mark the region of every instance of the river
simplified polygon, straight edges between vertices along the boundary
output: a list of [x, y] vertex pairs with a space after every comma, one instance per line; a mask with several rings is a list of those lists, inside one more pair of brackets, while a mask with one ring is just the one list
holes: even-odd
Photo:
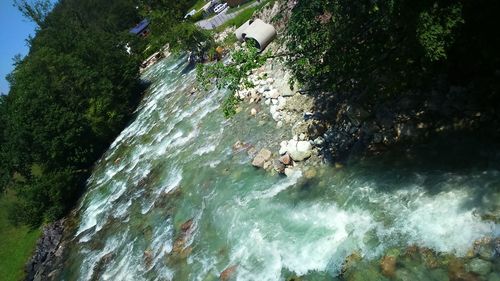
[[[136, 113], [136, 117], [114, 142], [96, 166], [88, 182], [88, 189], [79, 204], [75, 226], [69, 239], [62, 271], [56, 280], [217, 280], [224, 269], [233, 280], [290, 280], [296, 276], [303, 276], [301, 280], [389, 280], [379, 270], [380, 259], [389, 252], [398, 254], [394, 278], [398, 280], [449, 280], [450, 259], [471, 255], [470, 250], [476, 240], [486, 237], [500, 237], [500, 225], [491, 220], [482, 220], [485, 214], [500, 214], [500, 154], [494, 148], [478, 151], [446, 142], [440, 145], [429, 144], [413, 150], [401, 148], [383, 156], [357, 161], [339, 169], [327, 166], [315, 168], [316, 177], [306, 178], [300, 172], [288, 177], [270, 174], [252, 167], [246, 151], [233, 151], [233, 144], [240, 140], [259, 148], [268, 147], [278, 152], [279, 141], [290, 137], [286, 129], [276, 129], [275, 123], [240, 113], [232, 121], [224, 118], [219, 106], [224, 95], [223, 91], [190, 94], [196, 82], [195, 71], [186, 69], [185, 60], [169, 58], [158, 63], [144, 73], [144, 78], [151, 81], [151, 85]], [[490, 257], [481, 257], [490, 266], [474, 280], [500, 280], [500, 262], [492, 247]], [[435, 266], [429, 266], [425, 261], [408, 258], [408, 249], [417, 249], [423, 258], [426, 250], [437, 259]], [[362, 257], [354, 273], [341, 275], [345, 258], [355, 256]], [[468, 269], [473, 257], [458, 260]]]

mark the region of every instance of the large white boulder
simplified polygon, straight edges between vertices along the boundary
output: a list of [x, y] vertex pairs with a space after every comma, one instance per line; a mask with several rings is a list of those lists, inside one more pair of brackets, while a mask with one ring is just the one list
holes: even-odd
[[[286, 147], [286, 152], [288, 152], [293, 160], [296, 161], [302, 161], [312, 156], [312, 146], [310, 142], [309, 141], [305, 141], [289, 140]], [[279, 151], [282, 152], [282, 150]]]

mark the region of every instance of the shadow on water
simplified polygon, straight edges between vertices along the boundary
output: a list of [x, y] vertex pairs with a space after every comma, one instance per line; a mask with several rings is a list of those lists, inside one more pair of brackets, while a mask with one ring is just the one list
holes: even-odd
[[181, 72], [182, 75], [186, 74], [190, 72], [194, 69], [195, 69], [196, 65], [195, 63], [189, 63], [185, 65]]
[[469, 199], [462, 204], [465, 209], [478, 208], [486, 208], [487, 203], [493, 199], [489, 197], [500, 193], [500, 143], [494, 139], [475, 135], [462, 133], [437, 136], [417, 145], [403, 143], [393, 147], [387, 152], [382, 155], [359, 159], [351, 162], [346, 169], [354, 171], [348, 176], [352, 178], [360, 177], [369, 182], [376, 182], [375, 188], [380, 192], [391, 193], [403, 189], [414, 188], [415, 184], [423, 188], [428, 195], [435, 195], [455, 189], [466, 190]]

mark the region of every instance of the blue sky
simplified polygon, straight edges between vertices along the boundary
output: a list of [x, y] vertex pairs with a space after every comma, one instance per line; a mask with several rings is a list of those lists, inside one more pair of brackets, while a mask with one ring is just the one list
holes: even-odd
[[28, 53], [28, 48], [25, 40], [30, 34], [33, 35], [36, 25], [23, 18], [21, 14], [16, 8], [12, 6], [12, 0], [0, 0], [0, 93], [8, 93], [8, 84], [4, 77], [13, 70], [12, 59], [16, 54], [20, 54], [24, 56]]

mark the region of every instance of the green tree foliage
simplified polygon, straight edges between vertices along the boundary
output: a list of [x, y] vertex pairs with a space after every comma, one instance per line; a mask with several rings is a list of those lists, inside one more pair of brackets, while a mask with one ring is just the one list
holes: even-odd
[[232, 53], [230, 60], [226, 62], [220, 61], [210, 64], [201, 64], [197, 65], [197, 79], [203, 87], [207, 88], [214, 86], [220, 89], [224, 88], [230, 90], [222, 106], [224, 115], [228, 118], [236, 113], [236, 107], [238, 103], [238, 99], [234, 95], [235, 91], [239, 89], [241, 84], [245, 87], [249, 87], [254, 86], [247, 78], [250, 73], [250, 71], [263, 65], [269, 57], [268, 53], [261, 54], [258, 49], [250, 44], [247, 45], [247, 46]]
[[[144, 50], [151, 41], [159, 46], [149, 46], [152, 51], [168, 43], [177, 51], [189, 46], [200, 52], [206, 51], [210, 37], [207, 33], [181, 21], [185, 12], [195, 1], [151, 0], [61, 0], [52, 8], [49, 0], [18, 0], [14, 3], [26, 17], [39, 25], [35, 37], [29, 39], [30, 53], [24, 58], [16, 57], [14, 71], [7, 77], [10, 84], [9, 95], [0, 99], [0, 191], [9, 188], [16, 192], [17, 200], [10, 212], [11, 219], [36, 226], [45, 220], [51, 220], [62, 216], [77, 200], [92, 166], [128, 121], [140, 98], [139, 66], [144, 56]], [[146, 39], [135, 37], [128, 30], [145, 16], [151, 20], [152, 35]], [[126, 51], [126, 45], [132, 46], [133, 54], [129, 55]]]
[[[320, 89], [364, 95], [374, 98], [400, 94], [405, 89], [426, 87], [438, 77], [447, 77], [451, 79], [463, 71], [473, 79], [475, 75], [466, 69], [488, 69], [484, 66], [498, 65], [498, 37], [492, 27], [496, 25], [495, 19], [500, 11], [498, 2], [492, 1], [434, 0], [415, 1], [405, 0], [354, 1], [340, 0], [313, 0], [298, 2], [293, 11], [284, 37], [288, 48], [293, 55], [287, 60], [298, 81], [312, 89]], [[494, 71], [492, 66], [488, 71], [489, 78]], [[483, 43], [483, 50], [479, 46], [479, 42]], [[472, 62], [471, 56], [477, 60]]]
[[35, 23], [40, 27], [42, 27], [45, 19], [48, 14], [52, 8], [52, 4], [50, 0], [14, 0], [13, 2], [15, 7], [17, 7], [20, 12], [27, 18], [31, 20]]
[[142, 4], [144, 8], [143, 15], [151, 20], [151, 33], [148, 37], [148, 41], [150, 45], [148, 55], [164, 47], [167, 43], [171, 51], [176, 52], [190, 51], [197, 56], [201, 56], [213, 48], [214, 44], [212, 35], [207, 31], [202, 29], [197, 26], [190, 20], [186, 21], [184, 18], [185, 12], [197, 1], [178, 1], [158, 0], [154, 1], [146, 1]]
[[9, 95], [2, 98], [0, 105], [0, 157], [1, 167], [0, 182], [2, 189], [8, 186], [15, 191], [19, 200], [11, 211], [11, 218], [34, 226], [45, 220], [52, 220], [64, 214], [76, 201], [91, 167], [114, 138], [121, 130], [131, 115], [139, 99], [139, 57], [127, 54], [125, 48], [126, 42], [134, 43], [138, 39], [127, 32], [140, 18], [134, 0], [67, 0], [59, 2], [50, 14], [44, 14], [43, 21], [34, 38], [30, 40], [31, 46], [29, 54], [23, 59], [18, 59], [14, 71], [9, 75], [10, 89]]

